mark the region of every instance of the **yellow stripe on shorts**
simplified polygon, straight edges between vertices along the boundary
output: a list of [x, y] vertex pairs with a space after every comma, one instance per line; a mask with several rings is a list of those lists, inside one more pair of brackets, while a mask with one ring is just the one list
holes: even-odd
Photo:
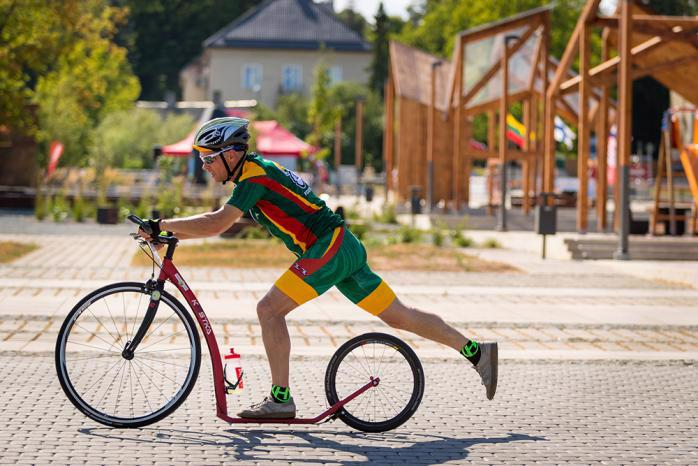
[[384, 311], [394, 300], [396, 296], [392, 289], [390, 287], [385, 281], [381, 281], [378, 287], [366, 297], [356, 304], [361, 308], [374, 315], [377, 315]]
[[300, 305], [318, 296], [317, 292], [312, 287], [306, 283], [299, 277], [288, 269], [275, 283], [275, 286], [292, 299], [299, 305]]

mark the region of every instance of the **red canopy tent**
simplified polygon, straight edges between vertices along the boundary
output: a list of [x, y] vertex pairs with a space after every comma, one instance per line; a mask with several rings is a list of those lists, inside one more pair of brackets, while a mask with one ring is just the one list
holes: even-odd
[[[257, 151], [264, 156], [291, 156], [297, 158], [302, 155], [315, 153], [317, 149], [311, 145], [306, 143], [282, 126], [275, 120], [269, 120], [267, 121], [258, 121], [252, 122], [252, 126], [255, 132], [255, 140]], [[194, 130], [180, 141], [173, 144], [167, 145], [162, 148], [163, 155], [177, 157], [189, 156], [192, 151], [192, 146], [196, 130]]]

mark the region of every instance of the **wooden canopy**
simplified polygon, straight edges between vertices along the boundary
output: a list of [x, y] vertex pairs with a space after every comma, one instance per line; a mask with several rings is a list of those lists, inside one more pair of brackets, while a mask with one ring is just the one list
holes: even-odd
[[[608, 111], [611, 86], [618, 84], [618, 163], [621, 173], [628, 171], [630, 154], [632, 89], [632, 81], [640, 77], [651, 76], [692, 103], [698, 104], [698, 88], [693, 81], [698, 72], [698, 17], [653, 16], [649, 11], [632, 0], [620, 0], [616, 15], [604, 17], [599, 15], [599, 0], [587, 0], [546, 95], [546, 116], [544, 190], [551, 191], [554, 183], [554, 158], [555, 146], [551, 129], [557, 101], [574, 92], [578, 94], [578, 170], [579, 182], [577, 227], [580, 232], [587, 231], [589, 141], [592, 130], [597, 134], [598, 169], [597, 188], [597, 224], [600, 231], [606, 230], [606, 201], [607, 145], [610, 123]], [[602, 62], [593, 68], [590, 63], [591, 37], [594, 28], [602, 28], [603, 47]], [[615, 206], [629, 205], [628, 195], [616, 183]], [[616, 207], [616, 228], [626, 229], [629, 220], [620, 216], [621, 209]], [[571, 78], [567, 74], [577, 54], [579, 58], [579, 75]], [[592, 107], [591, 97], [600, 94], [599, 104]], [[611, 52], [615, 47], [619, 54], [611, 58]], [[619, 249], [627, 248], [627, 240]], [[591, 119], [596, 116], [596, 123]]]

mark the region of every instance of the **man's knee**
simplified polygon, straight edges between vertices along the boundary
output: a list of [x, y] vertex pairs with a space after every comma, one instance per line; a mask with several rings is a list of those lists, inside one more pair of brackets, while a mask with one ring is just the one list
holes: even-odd
[[411, 310], [395, 299], [395, 301], [384, 311], [377, 316], [385, 323], [391, 327], [400, 329], [404, 329], [409, 320]]
[[257, 303], [257, 314], [260, 321], [276, 318], [285, 315], [284, 313], [279, 311], [278, 307], [272, 305], [271, 301], [265, 297]]

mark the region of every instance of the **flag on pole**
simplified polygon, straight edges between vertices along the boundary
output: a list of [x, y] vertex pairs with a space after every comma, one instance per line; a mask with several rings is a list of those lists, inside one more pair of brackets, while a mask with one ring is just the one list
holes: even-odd
[[[526, 127], [511, 114], [507, 114], [507, 139], [515, 144], [520, 148], [523, 148], [524, 146], [526, 134]], [[535, 132], [531, 132], [530, 137], [531, 141], [535, 139]]]
[[49, 178], [55, 170], [57, 166], [59, 160], [62, 154], [64, 149], [64, 145], [59, 141], [53, 141], [50, 146], [49, 153], [49, 160], [47, 169], [46, 178]]
[[572, 150], [574, 146], [574, 140], [576, 139], [576, 135], [572, 129], [567, 126], [564, 122], [559, 116], [555, 116], [554, 123], [554, 137], [555, 141], [565, 145], [569, 150]]

